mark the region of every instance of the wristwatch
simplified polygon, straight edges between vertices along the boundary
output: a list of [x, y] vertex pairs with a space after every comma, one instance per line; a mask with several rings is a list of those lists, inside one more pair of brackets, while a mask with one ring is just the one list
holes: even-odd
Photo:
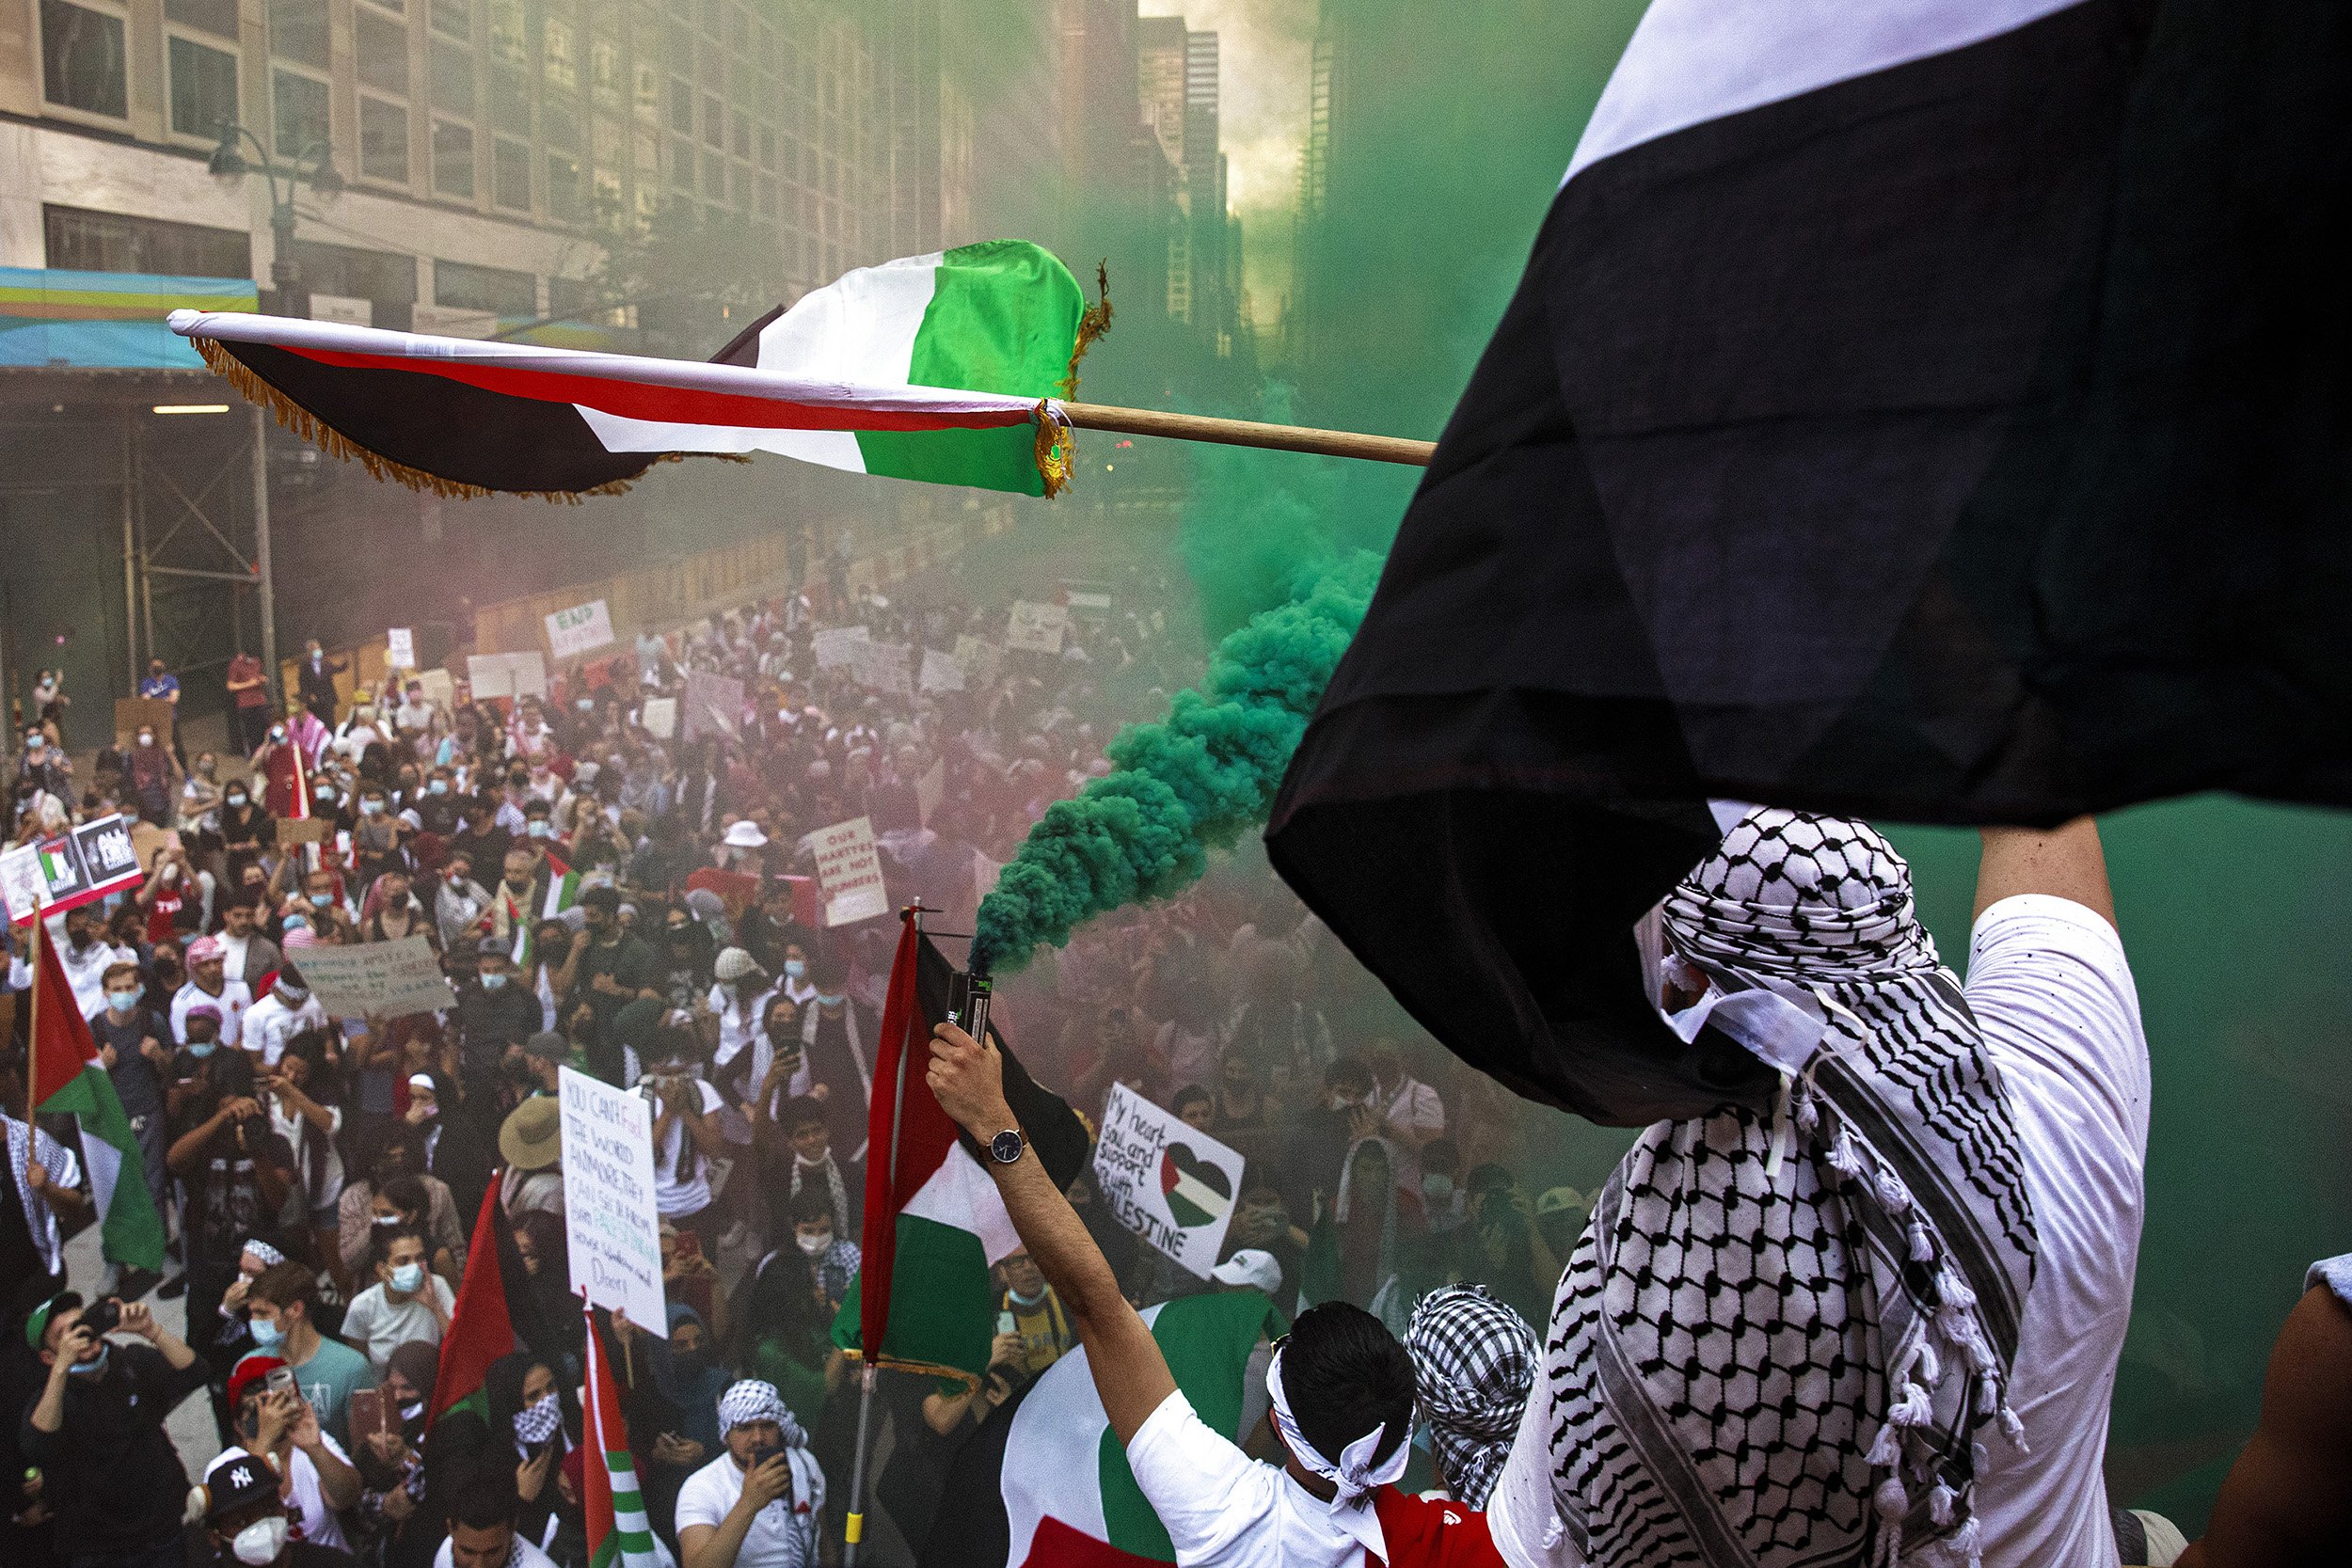
[[1023, 1133], [1017, 1129], [1009, 1129], [995, 1133], [989, 1145], [990, 1155], [996, 1163], [1009, 1165], [1017, 1163], [1022, 1156], [1025, 1142]]

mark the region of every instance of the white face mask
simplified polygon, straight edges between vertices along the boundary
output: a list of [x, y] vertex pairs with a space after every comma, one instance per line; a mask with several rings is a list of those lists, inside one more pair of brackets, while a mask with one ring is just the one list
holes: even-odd
[[817, 1235], [796, 1234], [795, 1240], [800, 1250], [805, 1255], [812, 1257], [819, 1257], [827, 1253], [832, 1247], [834, 1239], [830, 1231]]
[[265, 1568], [276, 1560], [284, 1549], [289, 1530], [288, 1521], [283, 1514], [273, 1514], [255, 1522], [238, 1532], [231, 1542], [231, 1551], [237, 1560], [250, 1568]]
[[392, 1270], [389, 1282], [393, 1290], [403, 1294], [411, 1294], [417, 1291], [423, 1282], [424, 1270], [422, 1264], [413, 1261], [399, 1265]]

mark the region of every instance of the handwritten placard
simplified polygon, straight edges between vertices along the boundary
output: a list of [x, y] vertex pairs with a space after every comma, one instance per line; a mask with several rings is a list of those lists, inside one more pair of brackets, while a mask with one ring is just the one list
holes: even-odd
[[1002, 649], [995, 643], [966, 633], [958, 638], [953, 657], [969, 687], [986, 689], [995, 681], [1002, 660]]
[[919, 681], [921, 689], [926, 691], [961, 690], [964, 689], [964, 672], [952, 654], [927, 647], [923, 650]]
[[388, 1019], [453, 1006], [455, 999], [426, 937], [415, 935], [396, 941], [341, 946], [317, 946], [302, 949], [295, 965], [328, 1014], [348, 1019], [372, 1015]]
[[641, 1096], [564, 1066], [559, 1069], [561, 1160], [571, 1291], [595, 1306], [623, 1311], [637, 1325], [666, 1324], [654, 1173], [650, 1102]]
[[1029, 601], [1018, 601], [1011, 607], [1005, 644], [1008, 649], [1059, 655], [1068, 625], [1068, 611], [1062, 605]]
[[817, 665], [820, 670], [850, 666], [854, 659], [856, 649], [869, 641], [867, 630], [864, 626], [821, 628], [813, 634], [812, 648]]
[[573, 658], [615, 641], [607, 602], [601, 598], [544, 616], [544, 621], [551, 657], [559, 660]]
[[413, 628], [405, 627], [388, 627], [386, 663], [388, 669], [412, 670], [417, 667]]
[[878, 850], [868, 816], [860, 816], [809, 834], [814, 848], [820, 889], [824, 903], [824, 925], [830, 928], [888, 913], [889, 907]]
[[1221, 1251], [1245, 1167], [1242, 1155], [1123, 1085], [1115, 1084], [1105, 1108], [1094, 1161], [1097, 1183], [1108, 1211], [1120, 1223], [1202, 1279], [1208, 1277]]
[[677, 699], [671, 697], [653, 697], [645, 700], [642, 705], [640, 717], [641, 727], [656, 738], [667, 740], [675, 737], [677, 720]]
[[697, 669], [688, 673], [684, 696], [683, 738], [689, 742], [708, 736], [737, 738], [743, 700], [742, 683], [738, 679]]

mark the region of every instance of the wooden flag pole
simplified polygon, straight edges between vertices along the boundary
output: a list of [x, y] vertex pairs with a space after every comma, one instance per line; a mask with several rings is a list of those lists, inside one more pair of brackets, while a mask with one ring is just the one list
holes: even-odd
[[1437, 443], [1404, 438], [1183, 414], [1166, 411], [1064, 402], [1057, 405], [1075, 428], [1379, 461], [1409, 466], [1427, 467]]
[[36, 1115], [37, 1080], [43, 961], [46, 956], [41, 948], [46, 939], [45, 912], [37, 902], [29, 934], [32, 945], [32, 974], [29, 993], [24, 1071], [27, 1132], [25, 1167], [23, 1174], [26, 1194], [32, 1191], [31, 1170], [36, 1155], [38, 1136]]

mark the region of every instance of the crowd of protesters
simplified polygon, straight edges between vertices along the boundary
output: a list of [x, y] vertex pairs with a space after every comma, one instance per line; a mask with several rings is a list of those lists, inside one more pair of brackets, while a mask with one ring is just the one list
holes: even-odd
[[[0, 1183], [0, 1242], [23, 1266], [0, 1375], [19, 1477], [0, 1556], [23, 1564], [177, 1562], [189, 1482], [204, 1485], [189, 1517], [224, 1563], [324, 1562], [339, 1551], [387, 1565], [583, 1563], [580, 1313], [569, 1291], [555, 1080], [566, 1065], [651, 1099], [668, 1322], [612, 1324], [639, 1478], [660, 1550], [691, 1568], [789, 1568], [839, 1551], [855, 1416], [854, 1380], [830, 1329], [859, 1266], [870, 1066], [896, 918], [826, 929], [815, 912], [811, 832], [861, 816], [871, 820], [894, 908], [919, 897], [941, 932], [964, 932], [990, 878], [1048, 805], [1104, 770], [1103, 741], [1200, 672], [1164, 582], [1138, 573], [1110, 586], [1111, 610], [1073, 615], [1059, 652], [1003, 650], [1008, 603], [896, 606], [831, 574], [783, 594], [552, 671], [544, 695], [436, 703], [414, 673], [339, 690], [344, 661], [310, 643], [278, 708], [250, 659], [229, 673], [236, 751], [188, 752], [175, 726], [142, 728], [75, 772], [51, 706], [37, 713], [13, 767], [11, 843], [119, 810], [161, 828], [136, 888], [63, 916], [58, 955], [136, 1134], [173, 1248], [167, 1275], [67, 1280], [62, 1241], [91, 1210], [71, 1117], [9, 1127], [17, 1181]], [[1202, 1280], [1118, 1227], [1084, 1176], [1071, 1194], [1139, 1305], [1201, 1290], [1260, 1289], [1283, 1308], [1345, 1298], [1405, 1335], [1415, 1301], [1448, 1281], [1483, 1281], [1516, 1332], [1481, 1370], [1513, 1414], [1533, 1373], [1533, 1337], [1585, 1211], [1580, 1192], [1522, 1176], [1564, 1169], [1557, 1146], [1531, 1159], [1525, 1106], [1427, 1045], [1262, 866], [1236, 860], [1181, 899], [1104, 921], [1000, 987], [997, 1021], [1036, 1074], [1092, 1121], [1122, 1083], [1239, 1150], [1248, 1162], [1220, 1267]], [[920, 1550], [956, 1449], [1075, 1341], [1068, 1316], [1025, 1256], [1000, 1266], [993, 1366], [976, 1388], [892, 1373], [869, 1548], [890, 1560]], [[390, 1018], [332, 1016], [303, 982], [306, 950], [412, 937], [431, 944], [454, 990], [447, 1009]], [[444, 1415], [429, 1408], [475, 1225], [494, 1184], [507, 1306], [521, 1349], [491, 1369], [481, 1399]], [[916, 650], [983, 641], [960, 689], [870, 689], [816, 660], [815, 633], [850, 625]], [[170, 1406], [206, 1389], [221, 1449], [199, 1477], [159, 1433]], [[680, 718], [691, 671], [739, 680], [739, 711]], [[186, 1298], [184, 1341], [139, 1304], [148, 1291]], [[21, 1025], [0, 1102], [23, 1105]], [[10, 986], [29, 984], [21, 931]], [[1605, 1142], [1575, 1174], [1606, 1170]]]

